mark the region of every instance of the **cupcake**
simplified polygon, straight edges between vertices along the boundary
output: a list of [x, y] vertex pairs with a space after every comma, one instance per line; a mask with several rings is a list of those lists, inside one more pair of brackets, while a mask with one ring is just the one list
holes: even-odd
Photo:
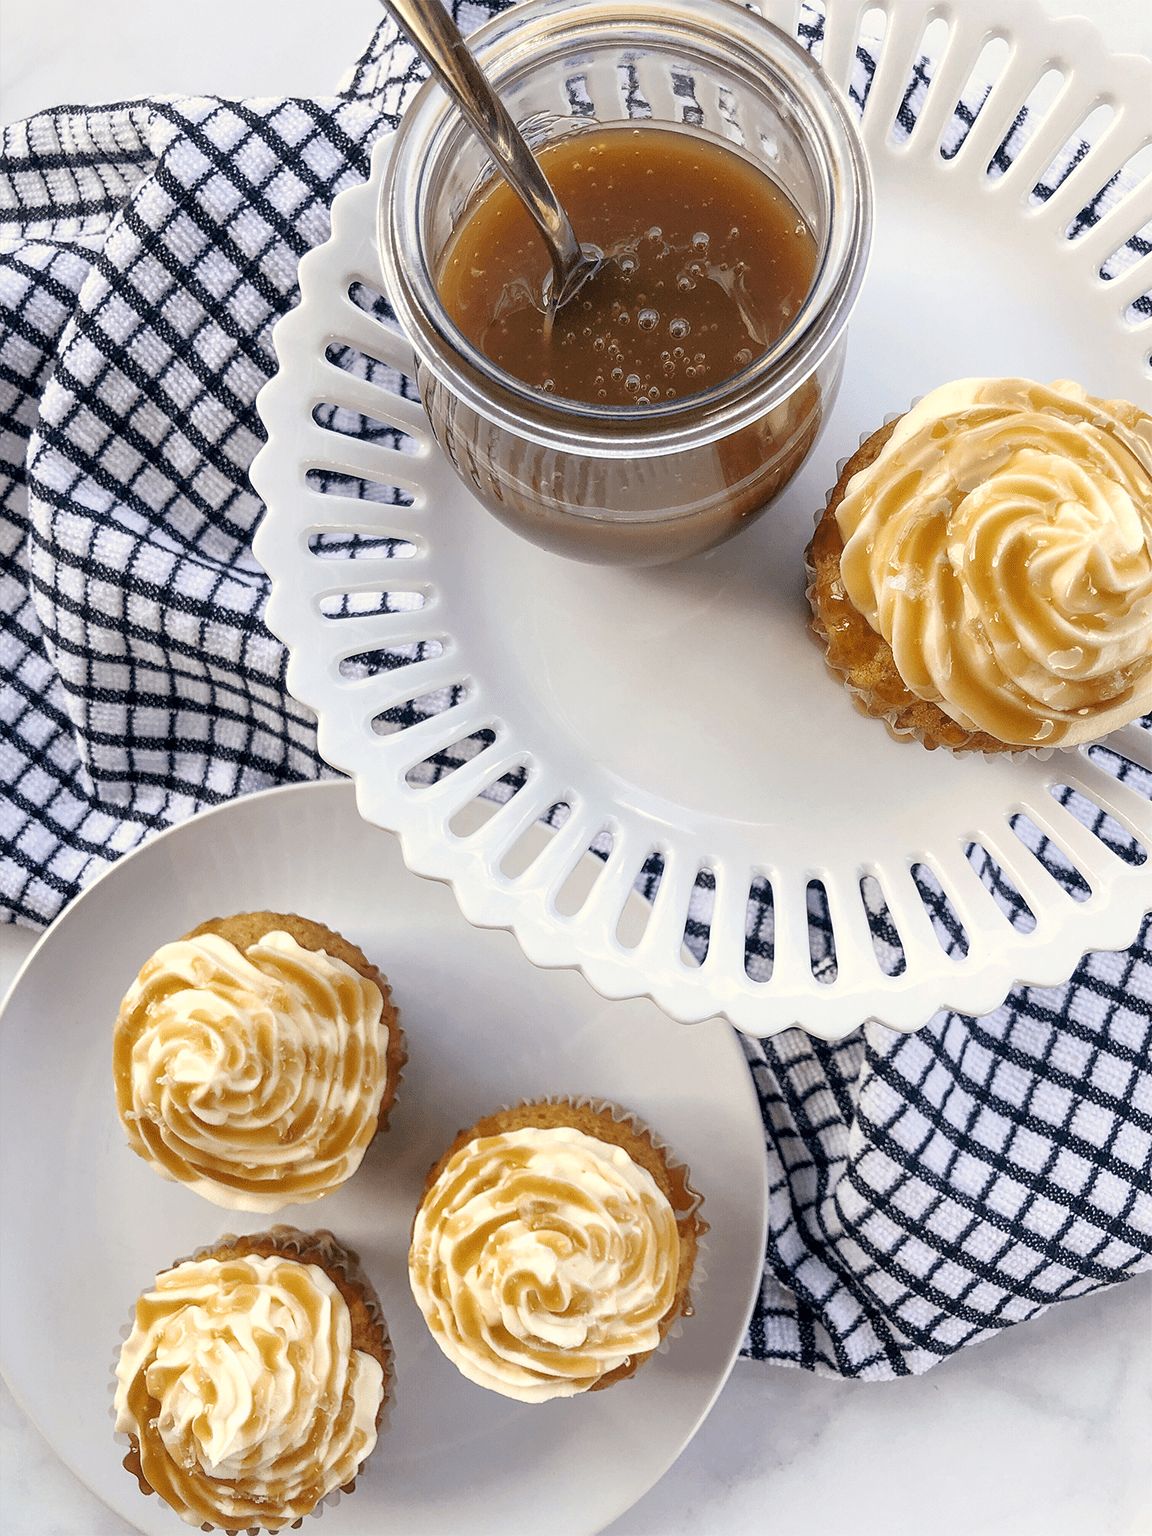
[[342, 1248], [329, 1232], [306, 1234], [284, 1226], [263, 1234], [223, 1238], [218, 1245], [157, 1275], [153, 1287], [141, 1295], [116, 1367], [115, 1428], [131, 1442], [124, 1464], [147, 1494], [154, 1492], [186, 1522], [206, 1529], [278, 1531], [312, 1512], [336, 1489], [348, 1491], [375, 1445], [392, 1374], [390, 1346], [379, 1303], [354, 1254]]
[[690, 1282], [705, 1224], [687, 1173], [646, 1130], [618, 1110], [561, 1100], [527, 1104], [486, 1117], [460, 1135], [431, 1172], [414, 1224], [408, 1267], [413, 1294], [440, 1349], [470, 1381], [510, 1398], [535, 1403], [606, 1387], [630, 1375], [655, 1351], [677, 1320], [690, 1312]]
[[1074, 746], [1094, 740], [1152, 711], [1152, 416], [1128, 402], [1095, 398], [1071, 382], [1043, 385], [1020, 379], [968, 379], [941, 386], [867, 440], [845, 465], [808, 550], [813, 628], [825, 647], [829, 669], [848, 687], [861, 712], [884, 720], [894, 735], [956, 750], [995, 752]]
[[355, 946], [326, 927], [295, 915], [257, 912], [210, 920], [175, 942], [164, 945], [147, 960], [121, 1004], [113, 1038], [116, 1103], [132, 1149], [159, 1172], [223, 1207], [267, 1213], [324, 1196], [354, 1173], [372, 1139], [386, 1124], [406, 1054], [387, 979]]

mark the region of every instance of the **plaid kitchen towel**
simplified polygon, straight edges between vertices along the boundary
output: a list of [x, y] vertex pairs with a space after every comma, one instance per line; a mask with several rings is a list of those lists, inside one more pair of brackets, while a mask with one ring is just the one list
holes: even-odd
[[[366, 175], [371, 140], [396, 117], [421, 74], [412, 53], [385, 23], [338, 95], [326, 100], [236, 101], [167, 98], [44, 113], [6, 131], [0, 180], [0, 785], [0, 901], [8, 918], [43, 925], [96, 872], [157, 828], [238, 793], [323, 774], [311, 717], [285, 694], [283, 651], [260, 623], [266, 583], [248, 548], [261, 509], [245, 475], [261, 436], [253, 398], [272, 371], [271, 325], [293, 303], [298, 257], [326, 237], [332, 197]], [[913, 1037], [870, 1026], [832, 1047], [793, 1031], [748, 1049], [764, 1112], [771, 1177], [770, 1235], [763, 1291], [745, 1347], [752, 1356], [874, 1380], [916, 1371], [1054, 1303], [1114, 1283], [1152, 1263], [1152, 939], [1148, 923], [1128, 954], [1088, 956], [1064, 990], [1023, 990], [982, 1021], [943, 1012]], [[771, 909], [766, 905], [749, 919], [750, 964], [771, 949]], [[922, 63], [910, 82], [899, 122], [910, 127], [928, 78]], [[1142, 856], [1116, 827], [1081, 807], [1124, 859]], [[859, 106], [871, 80], [872, 59], [860, 48], [852, 94]], [[959, 107], [950, 135], [953, 147], [970, 128], [980, 97]], [[709, 891], [700, 884], [689, 939], [705, 937]], [[464, 0], [454, 8], [467, 29], [489, 12]], [[1030, 916], [1003, 883], [998, 894], [1019, 923]], [[881, 906], [872, 914], [878, 942], [894, 941]], [[819, 19], [806, 12], [800, 30], [809, 45], [819, 40]], [[996, 157], [1010, 161], [1021, 116]], [[1138, 240], [1120, 260], [1149, 252]]]

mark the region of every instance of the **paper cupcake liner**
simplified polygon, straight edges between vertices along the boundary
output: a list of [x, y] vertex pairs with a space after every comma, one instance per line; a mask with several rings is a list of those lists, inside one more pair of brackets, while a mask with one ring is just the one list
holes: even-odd
[[[340, 1242], [328, 1228], [310, 1232], [278, 1224], [266, 1230], [245, 1235], [227, 1234], [170, 1263], [169, 1268], [221, 1254], [234, 1244], [237, 1257], [251, 1251], [251, 1245], [269, 1243], [288, 1258], [297, 1258], [320, 1247], [324, 1260], [319, 1266], [331, 1277], [334, 1270], [348, 1288], [357, 1294], [379, 1334], [384, 1360], [384, 1393], [376, 1421], [377, 1446], [390, 1427], [396, 1391], [395, 1357], [387, 1324], [379, 1299], [357, 1253]], [[307, 1514], [272, 1528], [261, 1524], [236, 1527], [184, 1521], [202, 1530], [223, 1532], [225, 1536], [266, 1536], [300, 1527], [305, 1519], [317, 1519], [353, 1493], [373, 1460], [375, 1445], [349, 1482], [331, 1490]], [[122, 1464], [136, 1481], [143, 1495], [165, 1500], [147, 1482], [140, 1463], [138, 1448], [129, 1432], [113, 1431], [114, 1442], [127, 1449]], [[108, 1415], [115, 1425], [115, 1396], [118, 1384], [117, 1369], [122, 1349], [135, 1326], [135, 1302], [131, 1317], [119, 1328], [119, 1346], [111, 1358]], [[315, 1256], [299, 1261], [316, 1264]], [[174, 1509], [175, 1518], [184, 1519]]]
[[[707, 1241], [708, 1223], [701, 1214], [705, 1198], [691, 1185], [689, 1168], [640, 1117], [611, 1101], [587, 1096], [550, 1095], [506, 1104], [493, 1113], [507, 1114], [540, 1106], [568, 1107], [606, 1117], [647, 1143], [662, 1162], [673, 1187], [680, 1183], [690, 1202], [681, 1213], [674, 1204], [678, 1231], [682, 1231], [685, 1223], [690, 1223], [695, 1237], [695, 1253], [682, 1300], [661, 1322], [659, 1343], [651, 1350], [635, 1356], [628, 1364], [611, 1372], [585, 1391], [604, 1390], [622, 1380], [630, 1379], [652, 1355], [666, 1353], [674, 1339], [680, 1337], [685, 1320], [693, 1316], [707, 1278], [708, 1245]], [[483, 1116], [473, 1126], [461, 1131], [429, 1171], [420, 1204], [451, 1154], [477, 1136], [476, 1127], [490, 1116]]]
[[[403, 1027], [401, 1011], [395, 1002], [391, 985], [385, 974], [380, 972], [381, 989], [385, 998], [385, 1008], [391, 1008], [393, 1016], [389, 1028], [389, 1039], [386, 1055], [388, 1066], [388, 1081], [382, 1106], [379, 1112], [375, 1131], [365, 1150], [364, 1156], [378, 1139], [387, 1132], [400, 1099], [405, 1069], [408, 1063], [407, 1037]], [[391, 1096], [387, 1097], [387, 1088], [391, 1086]], [[354, 1172], [349, 1178], [356, 1177]]]
[[[900, 724], [899, 709], [884, 711], [877, 707], [874, 697], [868, 690], [859, 688], [847, 673], [830, 659], [829, 638], [815, 601], [817, 574], [811, 559], [812, 541], [805, 548], [804, 562], [807, 577], [805, 596], [810, 608], [809, 630], [821, 647], [827, 671], [849, 694], [858, 713], [883, 724], [892, 738], [901, 742], [915, 741], [928, 750], [943, 750], [956, 757], [980, 757], [991, 761], [1033, 759], [1047, 762], [1055, 753], [1065, 751], [1075, 752], [1076, 748], [1053, 747], [985, 749], [968, 746], [954, 747], [919, 728]], [[835, 479], [826, 494], [824, 505], [814, 516], [814, 528], [823, 521], [830, 500], [852, 454], [839, 458], [835, 467]], [[923, 397], [918, 395], [903, 411], [887, 413], [879, 427], [862, 433], [857, 444], [857, 450], [878, 431], [899, 419], [918, 404]]]

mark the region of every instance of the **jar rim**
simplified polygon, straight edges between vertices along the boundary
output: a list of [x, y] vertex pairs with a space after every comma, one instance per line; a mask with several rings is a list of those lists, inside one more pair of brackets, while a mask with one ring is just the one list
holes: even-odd
[[784, 88], [814, 147], [828, 220], [811, 286], [792, 323], [767, 351], [731, 377], [695, 394], [646, 406], [599, 405], [545, 394], [491, 362], [460, 331], [443, 307], [425, 247], [422, 216], [431, 175], [450, 136], [465, 129], [452, 102], [434, 79], [426, 82], [403, 114], [378, 207], [378, 239], [388, 298], [419, 359], [446, 389], [491, 422], [565, 450], [612, 456], [677, 451], [728, 435], [783, 403], [813, 373], [841, 336], [862, 282], [872, 239], [872, 180], [858, 130], [835, 87], [804, 48], [765, 19], [731, 0], [582, 0], [522, 0], [473, 32], [469, 44], [497, 87], [538, 67], [548, 52], [615, 35], [624, 47], [628, 28], [643, 29], [650, 46], [653, 35], [687, 53], [696, 44], [722, 48], [730, 60], [766, 72], [776, 88]]

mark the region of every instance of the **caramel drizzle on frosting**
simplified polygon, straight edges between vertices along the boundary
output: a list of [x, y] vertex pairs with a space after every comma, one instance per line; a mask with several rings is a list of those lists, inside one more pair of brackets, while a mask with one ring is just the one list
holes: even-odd
[[853, 477], [835, 514], [845, 543], [840, 570], [847, 597], [889, 645], [904, 685], [963, 725], [1019, 747], [1070, 746], [1097, 738], [1152, 710], [1152, 416], [1125, 402], [1097, 399], [1070, 381], [1047, 386], [1021, 379], [971, 379], [935, 389], [901, 419], [875, 461]]
[[288, 1203], [316, 1200], [354, 1173], [374, 1133], [387, 1080], [388, 1027], [383, 1022], [381, 989], [340, 959], [301, 947], [289, 934], [275, 930], [242, 953], [227, 940], [210, 933], [164, 945], [145, 964], [121, 1006], [113, 1043], [117, 1104], [133, 1149], [168, 1177], [188, 1185], [213, 1202], [235, 1209], [272, 1212]]
[[471, 1141], [452, 1156], [425, 1197], [414, 1226], [409, 1262], [412, 1291], [440, 1348], [470, 1380], [510, 1397], [532, 1402], [584, 1392], [635, 1355], [654, 1350], [677, 1288], [680, 1243], [674, 1211], [652, 1176], [621, 1149], [572, 1128], [528, 1128]]
[[353, 1348], [351, 1314], [336, 1285], [320, 1267], [275, 1256], [188, 1261], [158, 1276], [154, 1287], [137, 1301], [134, 1326], [119, 1356], [115, 1402], [116, 1429], [135, 1439], [144, 1480], [188, 1523], [241, 1528], [256, 1524], [274, 1531], [308, 1513], [331, 1491], [350, 1482], [374, 1446], [384, 1386], [382, 1365], [371, 1355]]

